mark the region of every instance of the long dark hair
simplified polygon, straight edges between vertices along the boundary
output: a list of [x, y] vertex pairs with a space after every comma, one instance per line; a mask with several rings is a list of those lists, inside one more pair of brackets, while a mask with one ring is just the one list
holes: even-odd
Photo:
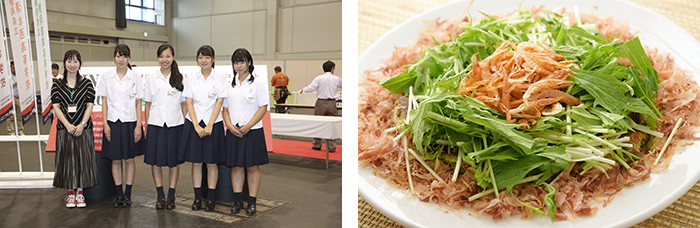
[[[114, 57], [118, 56], [116, 55], [123, 56], [130, 58], [130, 48], [125, 44], [119, 44], [115, 47], [113, 57]], [[132, 70], [132, 67], [130, 63], [127, 63], [127, 65], [128, 69]]]
[[[80, 67], [82, 67], [82, 62], [80, 53], [76, 50], [72, 49], [65, 52], [63, 60], [64, 68], [63, 75], [64, 75], [59, 81], [59, 85], [62, 86], [67, 86], [67, 77], [68, 75], [66, 65], [66, 61], [71, 58], [74, 57], [77, 59], [80, 64]], [[77, 87], [81, 81], [82, 80], [82, 76], [80, 75], [79, 70], [76, 73], [76, 82], [74, 86]]]
[[[237, 48], [233, 53], [231, 59], [232, 65], [233, 65], [237, 62], [249, 62], [250, 64], [248, 68], [248, 72], [251, 76], [254, 69], [253, 60], [253, 59], [251, 55], [247, 49], [243, 48]], [[234, 81], [233, 79], [231, 84], [232, 88], [236, 86], [236, 81], [234, 76]], [[254, 77], [250, 77], [249, 81], [252, 83], [256, 77], [252, 76]], [[235, 77], [237, 73], [234, 68], [233, 72]]]
[[[202, 45], [198, 50], [195, 57], [196, 59], [198, 58], [200, 54], [204, 56], [208, 56], [214, 58], [215, 58], [215, 52], [213, 48], [209, 45]], [[212, 64], [212, 68], [216, 67], [215, 66], [215, 61], [213, 61]]]
[[[183, 77], [179, 70], [177, 63], [173, 58], [173, 60], [171, 66], [171, 77], [169, 81], [170, 85], [180, 91], [183, 91], [184, 88], [182, 83]], [[163, 51], [170, 49], [172, 55], [175, 56], [175, 54], [174, 50], [172, 46], [168, 44], [163, 44], [158, 47], [157, 52], [157, 58], [161, 55]]]

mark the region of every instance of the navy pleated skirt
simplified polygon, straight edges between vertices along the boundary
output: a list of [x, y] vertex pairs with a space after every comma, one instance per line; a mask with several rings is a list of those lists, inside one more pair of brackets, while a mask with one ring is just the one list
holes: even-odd
[[152, 125], [147, 125], [147, 137], [145, 141], [145, 151], [144, 162], [150, 165], [174, 167], [184, 162], [177, 159], [179, 145], [182, 135], [182, 131], [184, 124], [172, 127], [168, 127], [166, 123], [163, 127]]
[[[197, 163], [219, 163], [222, 158], [222, 153], [224, 149], [224, 138], [223, 121], [216, 123], [212, 126], [212, 134], [201, 139], [195, 130], [191, 121], [186, 119], [182, 131], [183, 131], [178, 151], [178, 160], [183, 161]], [[203, 128], [207, 125], [201, 120], [198, 124]]]
[[111, 129], [111, 141], [107, 139], [103, 131], [102, 150], [102, 157], [111, 160], [130, 159], [144, 154], [144, 148], [143, 137], [138, 142], [134, 143], [134, 130], [137, 122], [122, 122], [118, 119], [117, 122], [108, 121], [108, 124]]
[[226, 135], [226, 147], [223, 164], [232, 167], [248, 167], [267, 164], [269, 163], [264, 132], [263, 128], [250, 130], [247, 134], [240, 138], [229, 132]]

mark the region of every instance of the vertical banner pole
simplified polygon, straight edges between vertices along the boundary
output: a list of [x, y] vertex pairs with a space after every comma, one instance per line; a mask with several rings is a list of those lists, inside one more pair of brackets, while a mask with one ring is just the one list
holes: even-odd
[[[25, 124], [31, 117], [33, 109], [37, 114], [37, 118], [39, 118], [38, 113], [35, 108], [36, 102], [36, 94], [34, 86], [34, 74], [33, 63], [31, 53], [31, 40], [29, 32], [29, 27], [27, 19], [26, 6], [26, 1], [22, 0], [5, 0], [5, 10], [7, 13], [8, 20], [7, 20], [10, 33], [13, 55], [15, 62], [17, 88], [19, 93], [20, 108], [21, 118], [18, 120]], [[37, 130], [39, 130], [38, 119], [37, 120]], [[20, 154], [19, 147], [18, 141], [18, 154]]]
[[[7, 41], [8, 37], [2, 32], [0, 36], [2, 44], [0, 44], [0, 123], [12, 117], [12, 113], [14, 113], [14, 109], [13, 102], [14, 101], [13, 94], [12, 79], [10, 73], [9, 59], [9, 54], [7, 51]], [[6, 31], [4, 11], [2, 9], [4, 3], [0, 0], [0, 31]]]
[[[49, 118], [51, 109], [51, 93], [52, 77], [50, 77], [51, 73], [51, 65], [49, 39], [48, 33], [46, 6], [45, 0], [32, 0], [33, 19], [35, 35], [35, 39], [37, 51], [37, 60], [39, 75], [42, 117], [44, 125]], [[42, 155], [41, 142], [37, 140], [40, 162], [40, 171], [43, 176], [43, 159]], [[39, 109], [36, 110], [37, 116], [37, 136], [40, 136], [39, 119]], [[25, 17], [27, 17], [26, 10], [25, 11]]]
[[[4, 91], [0, 91], [0, 95], [3, 92], [7, 92], [8, 96], [0, 101], [4, 104], [3, 110], [6, 112], [1, 116], [6, 119], [10, 117], [10, 115], [14, 118], [14, 122], [15, 136], [18, 133], [17, 122], [22, 120], [17, 118], [14, 101], [12, 80], [9, 74], [10, 69], [10, 65], [7, 60], [9, 56], [7, 51], [7, 37], [5, 37], [5, 33], [1, 32], [3, 40], [2, 50], [0, 50], [0, 54], [2, 54], [0, 61], [0, 76], [3, 76], [0, 80], [0, 84], [2, 84], [2, 87], [8, 87], [8, 89]], [[19, 175], [21, 176], [23, 172], [22, 167], [20, 147], [19, 141], [16, 141], [18, 159]], [[1, 21], [2, 19], [1, 31], [6, 31], [5, 30], [5, 18], [4, 11], [0, 10], [0, 15], [2, 15]], [[7, 6], [3, 3], [0, 3], [3, 8]]]

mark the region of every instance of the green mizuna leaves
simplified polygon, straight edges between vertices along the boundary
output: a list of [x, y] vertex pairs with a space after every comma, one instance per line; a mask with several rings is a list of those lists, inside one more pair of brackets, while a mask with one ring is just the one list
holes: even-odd
[[[530, 183], [544, 186], [549, 193], [544, 200], [551, 219], [556, 212], [556, 190], [550, 183], [563, 171], [579, 165], [584, 173], [592, 169], [604, 172], [615, 164], [626, 167], [640, 158], [626, 151], [625, 147], [632, 147], [628, 134], [636, 129], [643, 129], [642, 137], [646, 139], [658, 133], [653, 131], [660, 113], [654, 104], [659, 82], [658, 75], [637, 38], [626, 42], [602, 37], [594, 25], [580, 25], [568, 26], [569, 17], [551, 12], [543, 12], [535, 18], [528, 12], [521, 12], [500, 19], [487, 16], [482, 22], [461, 24], [464, 32], [445, 43], [436, 43], [434, 47], [425, 47], [422, 56], [415, 62], [404, 66], [405, 72], [378, 82], [393, 93], [413, 94], [411, 101], [418, 105], [409, 110], [408, 127], [413, 146], [426, 160], [456, 158], [455, 153], [468, 164], [470, 177], [485, 191], [505, 190], [508, 194], [517, 184]], [[477, 99], [456, 93], [460, 83], [471, 70], [472, 56], [481, 61], [492, 54], [505, 40], [515, 43], [544, 41], [565, 60], [574, 60], [576, 65], [568, 79], [573, 82], [565, 91], [581, 100], [583, 104], [576, 106], [569, 105], [560, 113], [540, 118], [527, 129], [521, 124], [507, 121], [504, 114]], [[631, 112], [641, 114], [645, 123], [635, 123], [630, 116]], [[629, 59], [633, 66], [619, 64], [621, 58]], [[540, 213], [539, 209], [525, 203], [520, 203], [530, 210]]]

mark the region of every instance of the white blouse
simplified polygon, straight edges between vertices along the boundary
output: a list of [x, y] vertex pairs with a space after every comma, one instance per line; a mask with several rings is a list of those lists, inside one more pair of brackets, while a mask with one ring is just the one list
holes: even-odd
[[171, 74], [169, 74], [164, 78], [159, 69], [146, 78], [146, 83], [144, 95], [144, 100], [147, 102], [151, 102], [148, 124], [163, 127], [165, 123], [169, 127], [178, 126], [184, 124], [184, 118], [181, 109], [181, 103], [185, 102], [185, 98], [180, 91], [170, 85]]
[[[185, 117], [192, 122], [198, 122], [202, 121], [206, 124], [210, 120], [217, 98], [224, 98], [224, 89], [227, 85], [225, 75], [217, 73], [213, 68], [209, 76], [206, 81], [200, 70], [185, 80], [185, 87], [183, 93], [184, 97], [193, 99], [193, 104], [197, 120], [191, 120], [189, 114]], [[215, 123], [222, 121], [221, 113], [218, 113]]]
[[127, 72], [123, 78], [119, 79], [116, 68], [104, 72], [101, 76], [96, 92], [96, 96], [107, 98], [108, 111], [107, 120], [113, 122], [120, 120], [123, 122], [133, 122], [137, 120], [135, 104], [135, 100], [143, 98], [143, 82], [140, 76], [135, 72], [131, 70], [127, 70]]
[[[251, 83], [249, 80], [252, 75], [245, 79], [242, 84], [238, 82], [240, 75], [236, 75], [233, 79], [238, 83], [234, 89], [229, 83], [226, 90], [226, 96], [223, 107], [228, 108], [229, 116], [232, 124], [235, 125], [242, 126], [248, 123], [253, 117], [259, 108], [266, 105], [269, 105], [269, 95], [267, 89], [263, 80], [258, 78]], [[258, 129], [262, 127], [262, 121], [258, 121], [251, 129]]]

